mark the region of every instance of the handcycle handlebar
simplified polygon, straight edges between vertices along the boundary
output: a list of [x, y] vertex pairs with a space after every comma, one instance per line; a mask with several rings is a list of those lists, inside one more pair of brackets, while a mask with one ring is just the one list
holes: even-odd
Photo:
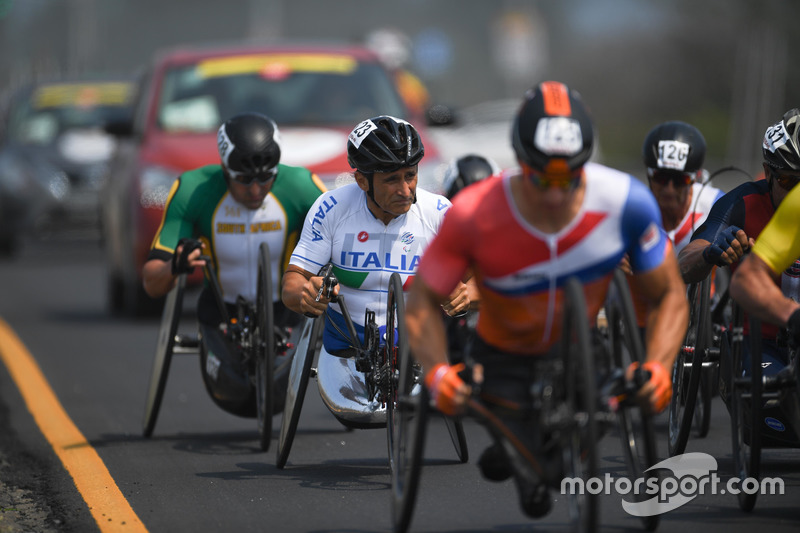
[[[328, 263], [322, 267], [316, 276], [323, 278], [322, 282], [316, 296], [315, 301], [318, 303], [323, 296], [332, 302], [338, 302], [338, 297], [332, 292], [337, 284], [338, 286], [338, 280], [334, 272], [332, 263]], [[310, 318], [315, 318], [318, 316], [308, 312], [303, 314]]]

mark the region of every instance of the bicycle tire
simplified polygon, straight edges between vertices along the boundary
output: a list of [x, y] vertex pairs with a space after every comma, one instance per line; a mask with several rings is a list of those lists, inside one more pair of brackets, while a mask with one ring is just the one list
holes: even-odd
[[[646, 414], [640, 406], [624, 407], [617, 411], [617, 419], [624, 458], [630, 479], [658, 478], [658, 472], [646, 472], [650, 467], [658, 463], [655, 430], [650, 416]], [[618, 270], [612, 281], [617, 295], [616, 304], [607, 310], [610, 331], [612, 355], [615, 366], [625, 371], [632, 362], [644, 363], [645, 355], [628, 284], [624, 274]], [[650, 532], [657, 529], [660, 519], [655, 508], [652, 515], [640, 517], [645, 529]], [[645, 493], [634, 496], [639, 503], [651, 497]]]
[[[751, 373], [749, 377], [743, 377], [742, 351], [744, 342], [741, 325], [743, 321], [742, 312], [738, 305], [734, 305], [734, 322], [732, 346], [731, 379], [731, 427], [734, 476], [740, 480], [740, 485], [747, 478], [759, 479], [761, 447], [761, 412], [762, 392], [761, 345], [760, 322], [753, 318], [750, 322], [751, 356]], [[740, 489], [737, 499], [740, 509], [746, 512], [753, 511], [758, 493], [748, 494]], [[748, 414], [746, 400], [749, 396], [750, 409]], [[749, 427], [745, 424], [749, 421]]]
[[[574, 423], [567, 442], [563, 449], [565, 472], [569, 477], [582, 479], [586, 482], [597, 475], [597, 446], [598, 434], [596, 405], [598, 397], [596, 389], [593, 351], [591, 345], [587, 309], [582, 287], [576, 278], [569, 278], [564, 287], [565, 298], [560, 355], [564, 365], [563, 374], [563, 383], [567, 401], [573, 412]], [[596, 531], [599, 512], [599, 501], [597, 496], [584, 490], [584, 494], [567, 494], [570, 519], [577, 532]]]
[[320, 349], [324, 327], [324, 318], [313, 319], [306, 318], [301, 327], [301, 331], [291, 365], [284, 408], [282, 416], [277, 448], [276, 465], [277, 469], [283, 469], [287, 462], [299, 421], [315, 355]]
[[167, 295], [165, 301], [158, 333], [156, 349], [146, 399], [143, 426], [143, 436], [148, 438], [152, 435], [158, 416], [162, 401], [169, 372], [170, 365], [175, 346], [175, 340], [182, 311], [183, 296], [186, 283], [186, 274], [178, 275], [175, 287]]
[[689, 325], [683, 344], [674, 364], [672, 380], [673, 392], [669, 407], [668, 422], [668, 449], [670, 457], [684, 452], [695, 421], [695, 410], [703, 369], [704, 354], [709, 345], [710, 335], [709, 296], [710, 286], [710, 277], [706, 277], [702, 282], [689, 285], [688, 297], [691, 304]]
[[469, 454], [467, 441], [462, 420], [450, 417], [445, 417], [445, 425], [449, 434], [458, 458], [461, 463], [466, 463], [469, 459]]
[[259, 437], [259, 444], [262, 451], [268, 451], [272, 437], [272, 424], [274, 412], [274, 376], [275, 352], [273, 294], [270, 253], [267, 243], [262, 243], [259, 247], [257, 288], [256, 297], [256, 325], [254, 338], [252, 344], [255, 348], [255, 371], [257, 411], [257, 418]]
[[396, 394], [391, 416], [387, 412], [387, 427], [390, 426], [392, 431], [391, 470], [392, 516], [393, 530], [397, 533], [405, 533], [410, 525], [416, 500], [423, 457], [428, 413], [428, 395], [425, 387], [421, 385], [421, 378], [418, 366], [414, 363], [408, 343], [401, 341], [398, 345], [397, 355], [398, 369]]
[[407, 351], [408, 339], [405, 320], [405, 309], [402, 282], [398, 273], [393, 273], [390, 277], [387, 300], [386, 319], [386, 331], [384, 347], [384, 356], [388, 361], [390, 371], [387, 384], [386, 413], [387, 444], [390, 470], [394, 471], [395, 467], [394, 456], [394, 444], [396, 405], [397, 400], [398, 356], [403, 351]]

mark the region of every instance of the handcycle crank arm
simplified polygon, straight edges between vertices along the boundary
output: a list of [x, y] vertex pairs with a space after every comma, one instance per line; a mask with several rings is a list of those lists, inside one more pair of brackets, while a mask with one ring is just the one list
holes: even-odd
[[352, 340], [354, 346], [359, 353], [363, 352], [363, 347], [358, 336], [353, 322], [346, 306], [344, 296], [342, 295], [338, 295], [336, 301], [345, 320], [347, 328]]
[[467, 399], [467, 410], [479, 419], [497, 429], [522, 457], [529, 463], [531, 467], [538, 476], [543, 477], [543, 471], [541, 466], [531, 451], [526, 448], [522, 443], [504, 423], [488, 409], [478, 401], [473, 398]]

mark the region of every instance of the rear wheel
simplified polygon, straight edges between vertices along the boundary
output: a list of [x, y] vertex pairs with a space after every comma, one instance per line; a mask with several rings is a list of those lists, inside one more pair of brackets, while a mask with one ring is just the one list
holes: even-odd
[[[582, 286], [574, 277], [567, 281], [565, 288], [564, 320], [560, 353], [563, 364], [563, 387], [566, 404], [572, 413], [571, 429], [563, 446], [564, 472], [566, 476], [583, 480], [584, 487], [591, 478], [596, 477], [597, 468], [596, 444], [598, 437], [596, 410], [597, 397], [596, 388], [596, 376], [594, 368], [594, 356], [591, 345], [587, 311]], [[598, 497], [584, 490], [583, 494], [577, 493], [567, 495], [568, 508], [571, 521], [576, 531], [582, 532], [595, 531], [598, 525]]]
[[257, 414], [259, 435], [259, 443], [262, 451], [268, 451], [272, 435], [272, 421], [274, 413], [274, 378], [275, 348], [273, 306], [273, 294], [270, 257], [267, 245], [262, 243], [259, 248], [257, 289], [256, 298], [256, 330], [253, 341], [255, 349], [255, 359]]
[[147, 393], [143, 426], [143, 434], [146, 438], [151, 436], [155, 426], [164, 393], [172, 356], [175, 348], [176, 336], [182, 311], [183, 296], [186, 282], [186, 274], [178, 276], [176, 285], [167, 295], [163, 311], [157, 339], [157, 345]]

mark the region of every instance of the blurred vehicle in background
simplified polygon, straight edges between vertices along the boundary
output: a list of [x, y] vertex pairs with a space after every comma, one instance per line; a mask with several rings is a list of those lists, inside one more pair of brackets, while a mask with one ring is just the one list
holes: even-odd
[[40, 83], [28, 86], [14, 93], [4, 105], [0, 129], [0, 251], [12, 252], [21, 233], [77, 227], [97, 229], [100, 182], [106, 172], [106, 165], [112, 154], [116, 140], [104, 130], [106, 123], [129, 119], [133, 82], [129, 80], [82, 80]]
[[[420, 167], [420, 186], [435, 188], [443, 173], [441, 158], [425, 131], [425, 116], [410, 112], [400, 96], [395, 81], [374, 53], [362, 47], [331, 45], [286, 45], [264, 47], [212, 47], [168, 51], [158, 54], [144, 72], [138, 88], [133, 121], [112, 124], [107, 130], [121, 138], [102, 192], [101, 211], [108, 270], [108, 299], [112, 311], [138, 315], [154, 313], [162, 303], [151, 301], [141, 288], [141, 269], [163, 215], [163, 208], [172, 183], [183, 171], [203, 165], [220, 163], [215, 140], [217, 129], [228, 117], [247, 111], [260, 112], [276, 120], [282, 134], [282, 163], [307, 167], [320, 176], [330, 190], [353, 179], [346, 155], [347, 134], [363, 119], [384, 113], [411, 121], [422, 134], [427, 152]], [[197, 271], [188, 281], [199, 284], [203, 276]]]

